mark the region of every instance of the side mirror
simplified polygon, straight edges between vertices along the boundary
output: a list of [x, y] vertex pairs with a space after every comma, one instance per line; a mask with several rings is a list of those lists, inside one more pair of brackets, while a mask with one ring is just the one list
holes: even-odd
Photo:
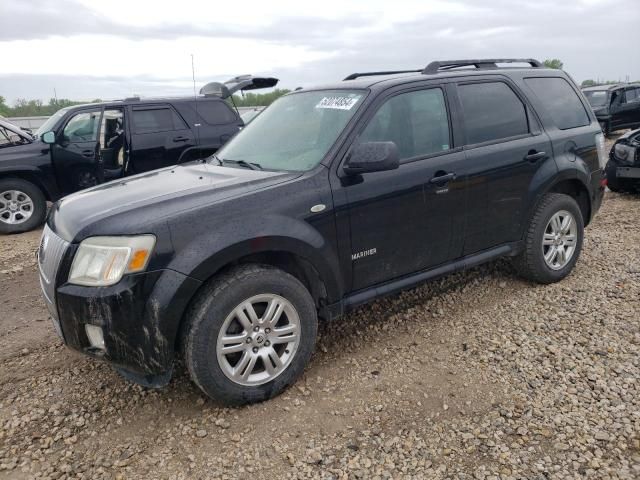
[[361, 143], [354, 147], [349, 158], [343, 168], [344, 172], [349, 175], [398, 169], [399, 165], [399, 155], [397, 147], [394, 142], [388, 141], [386, 142], [369, 142]]
[[45, 133], [44, 133], [41, 138], [44, 143], [49, 144], [54, 144], [56, 140], [54, 131], [50, 131]]

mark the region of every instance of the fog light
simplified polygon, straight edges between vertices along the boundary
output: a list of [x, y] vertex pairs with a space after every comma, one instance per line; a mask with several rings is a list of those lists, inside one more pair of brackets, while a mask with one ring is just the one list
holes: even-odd
[[104, 338], [102, 328], [98, 326], [87, 324], [85, 324], [85, 330], [90, 343], [91, 347], [103, 350], [105, 349]]

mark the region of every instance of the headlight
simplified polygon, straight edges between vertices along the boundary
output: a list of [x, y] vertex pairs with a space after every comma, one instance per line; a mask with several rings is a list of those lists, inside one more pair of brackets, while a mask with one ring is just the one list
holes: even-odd
[[635, 161], [636, 149], [631, 146], [619, 143], [614, 146], [614, 156], [620, 163], [632, 165]]
[[85, 240], [81, 243], [75, 255], [68, 280], [71, 284], [90, 286], [107, 286], [112, 285], [120, 281], [124, 274], [143, 271], [147, 265], [155, 244], [156, 238], [152, 235], [142, 235], [133, 237], [92, 237]]
[[600, 169], [604, 169], [606, 165], [607, 159], [605, 143], [605, 139], [603, 133], [597, 133], [595, 136], [595, 140], [597, 152], [599, 163]]

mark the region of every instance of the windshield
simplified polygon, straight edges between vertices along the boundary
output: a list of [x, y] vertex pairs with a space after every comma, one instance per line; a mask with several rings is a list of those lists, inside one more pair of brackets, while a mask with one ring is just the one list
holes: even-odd
[[43, 134], [54, 129], [54, 127], [60, 119], [68, 110], [68, 107], [63, 109], [59, 110], [48, 118], [43, 125], [42, 124], [34, 134], [36, 137], [40, 137]]
[[608, 92], [604, 90], [596, 91], [585, 91], [583, 92], [591, 106], [596, 107], [604, 106], [607, 104]]
[[217, 153], [216, 157], [223, 162], [242, 161], [251, 163], [268, 170], [306, 171], [313, 168], [321, 161], [361, 104], [366, 92], [359, 90], [326, 90], [296, 93], [282, 97], [258, 115]]

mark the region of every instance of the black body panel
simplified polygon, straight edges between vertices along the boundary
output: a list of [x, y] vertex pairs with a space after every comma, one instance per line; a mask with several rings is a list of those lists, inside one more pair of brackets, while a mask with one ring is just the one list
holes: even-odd
[[[578, 89], [563, 72], [536, 67], [469, 71], [446, 71], [436, 74], [357, 79], [326, 87], [331, 90], [359, 88], [366, 92], [357, 111], [317, 166], [302, 173], [259, 170], [194, 162], [126, 178], [68, 196], [53, 206], [48, 221], [51, 230], [71, 244], [57, 275], [58, 310], [66, 343], [88, 354], [83, 324], [90, 323], [105, 327], [106, 351], [102, 356], [138, 379], [148, 375], [166, 378], [175, 355], [175, 342], [186, 308], [200, 286], [222, 270], [240, 262], [271, 263], [300, 277], [315, 298], [321, 318], [330, 319], [357, 305], [439, 275], [521, 251], [524, 231], [539, 199], [548, 191], [571, 191], [580, 196], [586, 224], [600, 207], [603, 195], [602, 173], [594, 140], [600, 131], [596, 118]], [[364, 129], [386, 100], [402, 93], [436, 88], [444, 92], [450, 137], [438, 149], [404, 159], [396, 169], [347, 176], [343, 167]], [[117, 284], [106, 288], [80, 287], [66, 283], [75, 248], [90, 236], [152, 234], [158, 239], [146, 273], [126, 276]], [[458, 89], [462, 84], [485, 81], [506, 83], [520, 103], [527, 130], [522, 135], [474, 144]], [[570, 83], [587, 124], [562, 130], [524, 81], [529, 77], [561, 78]], [[190, 126], [197, 114], [186, 104], [172, 104]]]

